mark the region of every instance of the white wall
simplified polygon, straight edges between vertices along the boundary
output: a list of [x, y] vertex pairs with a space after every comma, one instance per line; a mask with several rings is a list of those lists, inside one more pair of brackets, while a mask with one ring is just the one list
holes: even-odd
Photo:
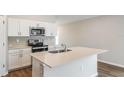
[[100, 48], [109, 50], [109, 52], [102, 54], [97, 58], [106, 61], [108, 61], [117, 64], [124, 65], [124, 16], [101, 16], [99, 17], [98, 17], [82, 21], [69, 24], [65, 25], [61, 25], [58, 30], [59, 30], [59, 42], [61, 43], [65, 43], [69, 45], [67, 46], [83, 46], [87, 47]]

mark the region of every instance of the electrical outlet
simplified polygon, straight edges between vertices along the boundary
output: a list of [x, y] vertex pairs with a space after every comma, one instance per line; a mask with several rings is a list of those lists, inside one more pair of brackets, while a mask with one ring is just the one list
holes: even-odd
[[16, 43], [19, 43], [21, 41], [18, 39], [16, 39]]

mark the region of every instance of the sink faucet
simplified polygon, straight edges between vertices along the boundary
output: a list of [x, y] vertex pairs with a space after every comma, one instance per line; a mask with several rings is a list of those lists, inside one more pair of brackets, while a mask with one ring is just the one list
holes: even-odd
[[66, 44], [61, 44], [62, 47], [64, 47], [64, 51], [68, 50], [67, 49]]

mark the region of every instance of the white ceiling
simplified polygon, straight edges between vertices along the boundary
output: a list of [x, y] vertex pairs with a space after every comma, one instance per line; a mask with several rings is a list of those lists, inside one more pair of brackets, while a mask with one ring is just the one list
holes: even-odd
[[97, 15], [9, 15], [9, 17], [20, 18], [24, 19], [28, 19], [31, 20], [29, 19], [34, 20], [42, 21], [51, 22], [57, 22], [59, 24], [64, 24], [73, 22], [78, 21], [79, 21], [91, 18], [99, 16]]

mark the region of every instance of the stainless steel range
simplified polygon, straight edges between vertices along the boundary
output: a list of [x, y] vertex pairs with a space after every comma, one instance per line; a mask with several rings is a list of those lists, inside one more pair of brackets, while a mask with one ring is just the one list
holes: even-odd
[[28, 46], [32, 46], [32, 52], [34, 53], [35, 52], [48, 51], [48, 45], [44, 45], [43, 42], [42, 42], [38, 39], [29, 39], [28, 42]]

